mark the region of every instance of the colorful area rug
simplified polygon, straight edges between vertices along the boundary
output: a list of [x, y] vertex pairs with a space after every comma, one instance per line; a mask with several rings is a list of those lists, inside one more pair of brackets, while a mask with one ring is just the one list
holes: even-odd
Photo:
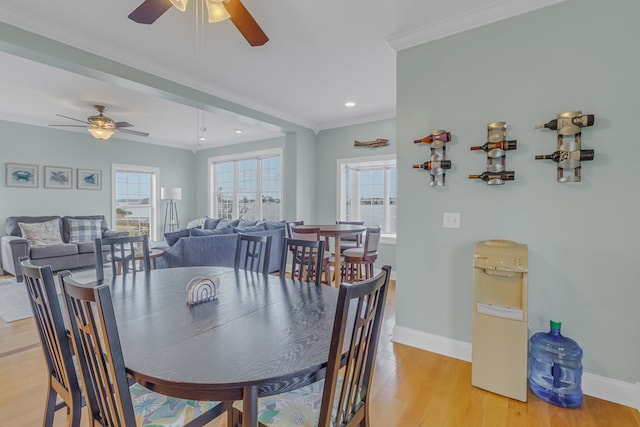
[[[7, 279], [0, 279], [0, 318], [6, 323], [32, 317], [32, 313], [28, 298], [27, 292], [23, 282], [18, 282], [13, 278]], [[72, 271], [73, 277], [77, 280], [83, 282], [87, 282], [95, 280], [95, 268], [86, 268], [84, 269], [77, 269]], [[105, 277], [111, 277], [111, 269], [105, 269]], [[55, 278], [58, 294], [60, 292], [57, 274]]]

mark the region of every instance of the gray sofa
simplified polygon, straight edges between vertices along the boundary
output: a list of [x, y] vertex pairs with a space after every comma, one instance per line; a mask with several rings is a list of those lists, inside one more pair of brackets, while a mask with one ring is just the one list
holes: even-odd
[[[103, 238], [112, 237], [127, 236], [128, 232], [109, 230], [105, 219], [103, 215], [85, 216], [16, 216], [7, 218], [5, 224], [5, 231], [7, 235], [0, 237], [0, 252], [3, 272], [16, 276], [17, 281], [23, 281], [18, 259], [23, 256], [28, 256], [35, 265], [51, 265], [53, 271], [91, 266], [95, 265], [94, 250], [94, 241], [78, 242], [70, 242], [70, 219], [80, 219], [101, 220], [101, 230]], [[33, 224], [45, 222], [58, 219], [61, 237], [63, 243], [47, 245], [30, 245], [29, 241], [23, 237], [18, 222]]]
[[279, 271], [280, 265], [283, 239], [285, 235], [285, 227], [258, 231], [242, 231], [237, 229], [233, 232], [200, 236], [190, 236], [181, 237], [171, 246], [165, 249], [164, 254], [157, 258], [156, 263], [157, 268], [168, 268], [190, 266], [213, 266], [234, 267], [237, 239], [237, 232], [252, 235], [267, 235], [272, 237], [271, 244], [269, 267], [269, 272]]

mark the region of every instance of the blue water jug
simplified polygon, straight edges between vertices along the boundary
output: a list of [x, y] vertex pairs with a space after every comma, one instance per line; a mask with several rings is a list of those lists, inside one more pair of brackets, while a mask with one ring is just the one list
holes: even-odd
[[568, 408], [575, 408], [581, 405], [583, 398], [581, 387], [582, 367], [582, 358], [583, 352], [580, 346], [572, 339], [562, 336], [560, 332], [561, 326], [560, 322], [551, 321], [549, 333], [538, 332], [529, 339], [529, 351], [528, 355], [529, 371], [529, 384], [532, 391], [540, 398], [555, 405]]

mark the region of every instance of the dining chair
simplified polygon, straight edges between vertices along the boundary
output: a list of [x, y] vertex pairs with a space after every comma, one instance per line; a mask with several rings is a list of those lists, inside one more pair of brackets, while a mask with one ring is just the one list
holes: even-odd
[[288, 255], [291, 254], [291, 279], [311, 282], [312, 281], [319, 285], [322, 283], [322, 258], [317, 256], [318, 253], [323, 253], [325, 242], [316, 240], [301, 240], [284, 238], [283, 241], [280, 271], [280, 275], [284, 277], [287, 270]]
[[286, 237], [290, 239], [293, 238], [291, 234], [292, 230], [290, 230], [294, 227], [301, 226], [299, 225], [304, 225], [304, 221], [302, 220], [298, 220], [300, 221], [293, 221], [285, 223], [287, 236]]
[[269, 273], [269, 262], [272, 236], [247, 235], [242, 233], [238, 233], [236, 248], [234, 268], [267, 274]]
[[[76, 427], [80, 425], [82, 402], [82, 395], [72, 357], [73, 353], [70, 338], [67, 334], [63, 316], [57, 294], [51, 266], [38, 266], [31, 264], [28, 257], [19, 258], [26, 288], [48, 370], [48, 385], [43, 426], [52, 427], [56, 411], [66, 407], [67, 417], [67, 426]], [[61, 402], [57, 403], [57, 396], [61, 397]]]
[[146, 426], [203, 426], [228, 410], [228, 421], [232, 422], [231, 403], [186, 400], [165, 396], [147, 389], [137, 383], [129, 385], [109, 286], [98, 282], [82, 284], [74, 280], [69, 271], [64, 271], [59, 274], [63, 291], [66, 309], [68, 314], [73, 347], [79, 363], [90, 426], [119, 427]]
[[[258, 421], [264, 426], [289, 426], [294, 425], [290, 420], [295, 420], [295, 425], [304, 425], [323, 427], [338, 426], [350, 427], [371, 425], [369, 413], [369, 400], [377, 350], [388, 290], [391, 267], [385, 264], [380, 273], [374, 277], [354, 284], [340, 284], [325, 378], [318, 382], [278, 395], [258, 399]], [[234, 405], [241, 418], [242, 405], [238, 402]]]
[[[113, 276], [120, 274], [126, 274], [130, 271], [134, 273], [137, 271], [151, 271], [148, 236], [128, 236], [126, 237], [104, 238], [96, 238], [94, 242], [94, 248], [97, 280], [104, 280], [104, 261], [106, 252], [106, 259], [111, 262]], [[136, 264], [137, 259], [141, 261], [138, 268]], [[128, 267], [131, 262], [131, 268]]]
[[[344, 280], [351, 282], [359, 280], [371, 278], [373, 275], [373, 267], [377, 258], [381, 232], [381, 227], [372, 227], [366, 229], [365, 236], [365, 241], [363, 247], [347, 249], [343, 252], [345, 263], [344, 275], [345, 274]], [[362, 273], [362, 267], [364, 267], [364, 276]]]
[[[341, 235], [340, 251], [343, 252], [344, 250], [353, 248], [360, 247], [362, 243], [362, 232], [357, 232], [357, 233]], [[335, 222], [338, 224], [356, 225], [363, 226], [365, 221], [341, 221], [339, 220]]]
[[325, 249], [322, 253], [322, 264], [325, 275], [323, 279], [323, 283], [329, 283], [331, 279], [330, 269], [331, 265], [331, 254], [329, 250], [329, 245], [328, 240], [322, 239], [319, 227], [291, 227], [291, 239], [317, 241], [324, 240], [325, 244]]

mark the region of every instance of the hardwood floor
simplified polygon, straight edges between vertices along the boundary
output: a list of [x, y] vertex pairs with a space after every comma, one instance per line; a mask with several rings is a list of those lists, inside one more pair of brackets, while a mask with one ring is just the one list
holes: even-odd
[[[487, 392], [471, 386], [471, 367], [469, 363], [391, 342], [392, 333], [395, 320], [395, 292], [390, 292], [377, 360], [371, 404], [372, 427], [412, 427], [425, 426], [448, 427], [518, 427], [522, 426], [549, 427], [571, 426], [588, 427], [640, 427], [640, 411], [587, 396], [580, 409], [564, 409], [548, 404], [529, 392], [527, 404]], [[45, 366], [33, 320], [26, 319], [8, 324], [0, 321], [0, 427], [31, 427], [41, 425], [46, 388]], [[66, 422], [64, 411], [57, 411], [54, 426], [65, 426]], [[226, 421], [222, 417], [209, 424], [215, 427], [226, 427]], [[83, 415], [82, 426], [87, 427], [87, 417]]]

